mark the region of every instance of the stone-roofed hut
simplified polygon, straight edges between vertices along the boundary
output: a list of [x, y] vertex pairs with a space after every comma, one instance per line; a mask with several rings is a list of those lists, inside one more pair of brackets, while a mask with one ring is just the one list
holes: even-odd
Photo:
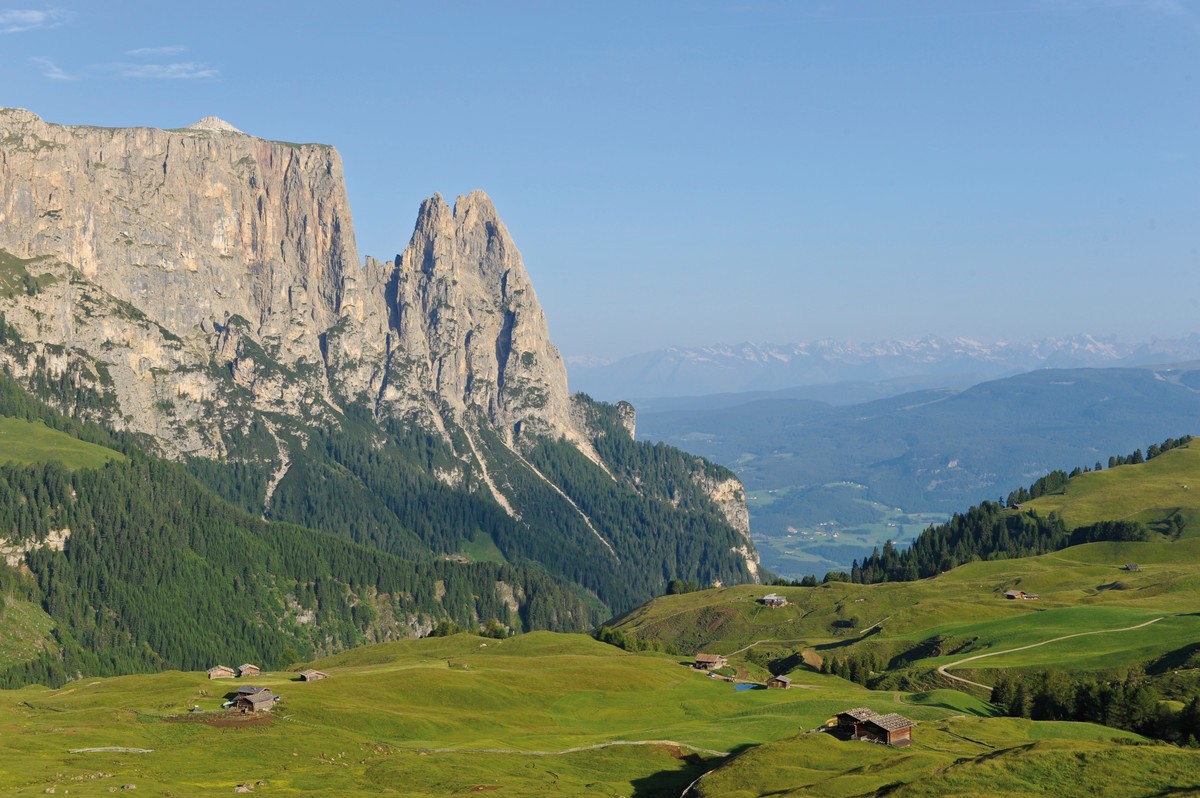
[[222, 665], [217, 665], [208, 669], [207, 674], [209, 679], [232, 678], [235, 676], [235, 671], [230, 667]]
[[764, 596], [760, 601], [765, 607], [784, 607], [789, 603], [785, 597], [772, 593]]
[[300, 680], [308, 682], [320, 680], [328, 678], [328, 674], [314, 669], [307, 669], [300, 672]]
[[238, 676], [243, 677], [259, 675], [261, 673], [261, 669], [255, 665], [246, 663], [238, 667]]
[[277, 698], [269, 689], [260, 689], [252, 694], [241, 694], [235, 699], [234, 708], [244, 713], [248, 713], [269, 711], [273, 706]]
[[913, 726], [913, 722], [896, 713], [890, 713], [869, 718], [862, 722], [859, 738], [882, 743], [897, 747], [908, 747], [912, 741], [911, 733]]
[[788, 689], [791, 685], [791, 680], [789, 677], [782, 675], [774, 676], [767, 680], [766, 685], [767, 689]]
[[836, 725], [839, 730], [851, 732], [852, 736], [857, 736], [857, 731], [858, 725], [870, 718], [879, 715], [875, 711], [865, 707], [861, 707], [842, 711], [836, 717]]
[[881, 715], [868, 708], [855, 708], [837, 714], [837, 729], [849, 733], [852, 739], [883, 743], [897, 747], [906, 747], [911, 745], [911, 730], [914, 724], [909, 720], [896, 713]]
[[695, 655], [695, 661], [694, 668], [702, 670], [716, 670], [727, 666], [727, 659], [722, 655], [703, 653], [699, 653]]

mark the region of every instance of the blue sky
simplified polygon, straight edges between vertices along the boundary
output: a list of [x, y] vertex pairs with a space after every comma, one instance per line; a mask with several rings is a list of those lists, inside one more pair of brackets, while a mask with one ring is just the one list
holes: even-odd
[[389, 259], [406, 246], [421, 198], [485, 189], [518, 242], [563, 354], [618, 355], [674, 344], [944, 336], [1023, 340], [1081, 332], [1135, 339], [1200, 331], [1200, 3], [1177, 0], [1020, 0], [964, 2], [474, 2], [89, 2], [6, 5], [0, 0], [0, 105], [24, 107], [61, 124], [179, 127], [212, 113], [262, 138], [333, 143], [343, 155], [361, 253]]

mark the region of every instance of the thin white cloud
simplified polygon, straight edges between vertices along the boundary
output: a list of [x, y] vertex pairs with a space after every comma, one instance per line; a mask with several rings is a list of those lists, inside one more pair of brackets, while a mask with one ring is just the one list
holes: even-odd
[[187, 47], [182, 45], [172, 45], [168, 46], [146, 47], [125, 51], [124, 55], [135, 57], [144, 57], [166, 55], [176, 55], [181, 54], [187, 51]]
[[7, 34], [24, 32], [39, 29], [55, 28], [68, 23], [74, 19], [74, 12], [58, 9], [31, 10], [27, 9], [0, 10], [0, 34]]
[[214, 78], [219, 75], [219, 70], [203, 63], [193, 62], [164, 64], [118, 64], [113, 66], [118, 77], [138, 79], [190, 80]]
[[72, 81], [78, 79], [78, 76], [70, 74], [65, 71], [56, 64], [52, 59], [44, 57], [34, 57], [30, 60], [41, 68], [43, 76], [50, 79], [64, 81]]

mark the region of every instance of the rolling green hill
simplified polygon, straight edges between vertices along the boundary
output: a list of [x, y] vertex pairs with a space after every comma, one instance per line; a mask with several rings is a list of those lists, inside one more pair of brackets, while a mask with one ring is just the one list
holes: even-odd
[[1200, 537], [1200, 440], [1169, 451], [1144, 463], [1129, 465], [1079, 475], [1068, 482], [1062, 493], [1044, 496], [1029, 502], [1027, 506], [1044, 514], [1059, 512], [1070, 527], [1078, 527], [1106, 520], [1136, 520], [1151, 525], [1160, 524], [1176, 513], [1181, 514], [1187, 537]]
[[[1093, 542], [1033, 557], [971, 562], [930, 579], [867, 585], [831, 581], [814, 588], [735, 587], [660, 598], [620, 618], [613, 626], [627, 636], [687, 654], [700, 650], [738, 654], [749, 666], [781, 671], [830, 659], [870, 658], [875, 678], [910, 679], [929, 684], [949, 684], [931, 670], [977, 654], [992, 654], [1078, 632], [1126, 629], [1161, 617], [1150, 627], [1076, 638], [969, 663], [975, 679], [989, 680], [981, 673], [999, 668], [1038, 669], [1052, 666], [1099, 673], [1166, 662], [1188, 662], [1200, 633], [1200, 616], [1195, 613], [1200, 587], [1200, 498], [1186, 485], [1200, 485], [1200, 447], [1194, 442], [1145, 462], [1071, 478], [1061, 495], [1046, 496], [1029, 503], [1024, 511], [1061, 512], [1071, 528], [1117, 519], [1140, 520], [1154, 528], [1172, 528], [1172, 535], [1152, 533], [1146, 542]], [[787, 608], [766, 608], [756, 601], [769, 591], [788, 597]], [[1040, 596], [1036, 601], [1004, 599], [1010, 589]]]
[[0, 462], [22, 463], [57, 462], [69, 468], [92, 468], [101, 466], [113, 460], [125, 460], [124, 455], [102, 446], [82, 441], [65, 433], [46, 427], [43, 423], [2, 416], [0, 420]]
[[917, 726], [913, 746], [901, 752], [881, 746], [840, 742], [827, 735], [800, 735], [750, 750], [699, 781], [691, 795], [695, 798], [802, 798], [810, 796], [946, 796], [956, 798], [1057, 795], [1066, 798], [1091, 798], [1098, 795], [1126, 798], [1194, 794], [1195, 774], [1200, 766], [1200, 752], [1163, 745], [1132, 745], [1133, 739], [1090, 724], [970, 719], [962, 718]]
[[[815, 674], [794, 690], [738, 690], [662, 655], [627, 653], [581, 636], [536, 633], [499, 641], [465, 635], [367, 646], [314, 663], [332, 677], [316, 683], [295, 682], [295, 673], [268, 673], [254, 680], [284, 697], [269, 717], [240, 721], [222, 713], [220, 704], [242, 681], [208, 681], [203, 674], [180, 672], [80, 681], [60, 691], [34, 687], [0, 693], [0, 791], [16, 795], [70, 790], [72, 795], [103, 795], [130, 785], [150, 794], [225, 795], [241, 784], [270, 795], [370, 795], [441, 796], [481, 792], [505, 796], [596, 795], [678, 796], [691, 781], [737, 752], [750, 750], [702, 782], [705, 795], [737, 795], [720, 787], [724, 778], [751, 785], [736, 771], [762, 754], [787, 753], [788, 769], [753, 766], [758, 781], [779, 777], [796, 789], [795, 767], [820, 776], [827, 785], [807, 794], [845, 794], [848, 785], [860, 793], [892, 783], [923, 779], [953, 763], [985, 762], [999, 754], [1019, 756], [1026, 746], [1083, 746], [1106, 757], [1121, 756], [1137, 735], [1086, 725], [962, 716], [987, 709], [966, 699], [943, 706], [939, 697], [871, 692], [837, 678]], [[826, 734], [797, 734], [820, 726], [836, 712], [854, 706], [901, 712], [918, 722], [915, 747], [906, 751], [835, 740]], [[1164, 783], [1182, 784], [1179, 767], [1198, 767], [1200, 753], [1154, 747], [1128, 750], [1153, 753]], [[1100, 760], [1085, 769], [1085, 783], [1098, 784], [1104, 772]]]

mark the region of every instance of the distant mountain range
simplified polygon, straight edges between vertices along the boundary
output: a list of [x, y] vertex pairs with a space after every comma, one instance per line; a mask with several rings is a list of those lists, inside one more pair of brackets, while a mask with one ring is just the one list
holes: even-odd
[[1169, 367], [1041, 369], [960, 389], [930, 389], [841, 407], [795, 396], [796, 391], [731, 396], [657, 401], [638, 417], [638, 437], [675, 445], [733, 468], [749, 491], [752, 525], [765, 566], [780, 573], [805, 574], [845, 566], [888, 538], [908, 541], [936, 516], [944, 517], [982, 499], [996, 499], [1054, 469], [1090, 466], [1166, 438], [1200, 433], [1200, 362]]
[[738, 344], [688, 348], [672, 347], [612, 360], [566, 357], [572, 388], [602, 399], [643, 399], [776, 390], [787, 388], [855, 383], [862, 387], [856, 391], [843, 389], [835, 394], [806, 396], [839, 404], [857, 402], [932, 387], [966, 387], [987, 380], [1045, 368], [1072, 368], [1147, 365], [1200, 359], [1200, 332], [1185, 337], [1127, 342], [1087, 334], [1022, 343], [1006, 341], [985, 343], [965, 338], [926, 337], [916, 341], [890, 340], [866, 343], [829, 340], [787, 344]]

